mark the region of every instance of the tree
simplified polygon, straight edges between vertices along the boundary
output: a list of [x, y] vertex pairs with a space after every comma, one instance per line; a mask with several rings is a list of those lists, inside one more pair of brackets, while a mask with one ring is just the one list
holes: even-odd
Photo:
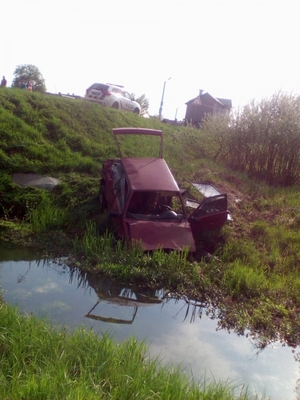
[[21, 65], [18, 65], [15, 70], [14, 72], [14, 76], [15, 76], [12, 83], [12, 87], [18, 87], [18, 89], [23, 81], [26, 85], [31, 79], [33, 82], [33, 91], [44, 92], [46, 91], [45, 81], [41, 73], [37, 67], [33, 65], [29, 64], [25, 64]]
[[137, 98], [136, 99], [133, 93], [132, 97], [135, 98], [135, 101], [140, 104], [141, 108], [140, 116], [141, 115], [143, 115], [147, 113], [149, 108], [149, 99], [146, 98], [145, 94], [143, 94]]

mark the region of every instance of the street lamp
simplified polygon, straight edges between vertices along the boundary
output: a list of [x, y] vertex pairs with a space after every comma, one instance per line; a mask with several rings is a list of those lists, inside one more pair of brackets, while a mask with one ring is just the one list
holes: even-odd
[[159, 120], [161, 120], [162, 110], [164, 97], [166, 82], [170, 80], [171, 78], [170, 76], [167, 81], [164, 81], [163, 89], [162, 94], [161, 102], [159, 110]]

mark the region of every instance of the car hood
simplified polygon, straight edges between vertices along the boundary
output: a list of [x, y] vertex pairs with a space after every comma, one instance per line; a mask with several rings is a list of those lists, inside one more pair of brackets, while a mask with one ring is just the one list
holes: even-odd
[[190, 225], [187, 220], [183, 221], [166, 222], [160, 221], [135, 221], [127, 221], [131, 240], [141, 241], [142, 248], [149, 251], [154, 250], [159, 248], [176, 250], [182, 250], [187, 247], [189, 247], [191, 251], [195, 251], [195, 244]]

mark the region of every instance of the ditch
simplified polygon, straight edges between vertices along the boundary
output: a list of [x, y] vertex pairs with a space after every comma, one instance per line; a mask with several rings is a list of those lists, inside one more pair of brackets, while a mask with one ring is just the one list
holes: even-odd
[[118, 282], [100, 278], [96, 275], [69, 268], [62, 259], [52, 260], [43, 258], [35, 252], [20, 248], [8, 248], [4, 246], [0, 253], [0, 284], [4, 300], [10, 305], [18, 307], [20, 313], [30, 313], [48, 319], [55, 326], [65, 326], [71, 330], [82, 325], [99, 333], [107, 332], [119, 342], [133, 336], [148, 344], [150, 356], [159, 358], [163, 364], [180, 366], [185, 373], [197, 380], [201, 378], [219, 380], [249, 385], [253, 392], [269, 396], [273, 399], [296, 399], [299, 374], [299, 361], [296, 350], [275, 342], [260, 351], [248, 335], [241, 335], [218, 328], [218, 322], [202, 304], [185, 298], [180, 298], [164, 289], [156, 290], [137, 286], [126, 287]]

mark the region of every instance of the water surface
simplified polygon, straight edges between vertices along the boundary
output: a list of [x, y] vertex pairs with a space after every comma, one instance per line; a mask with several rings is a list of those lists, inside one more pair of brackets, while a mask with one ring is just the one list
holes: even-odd
[[119, 342], [133, 335], [149, 344], [149, 351], [152, 356], [158, 356], [165, 364], [182, 365], [183, 369], [197, 380], [203, 377], [227, 380], [236, 384], [241, 383], [248, 384], [255, 393], [265, 393], [275, 399], [296, 399], [297, 380], [299, 376], [299, 362], [297, 362], [291, 349], [276, 342], [259, 353], [249, 338], [222, 330], [217, 330], [217, 321], [209, 318], [200, 306], [194, 307], [182, 299], [175, 299], [169, 296], [163, 291], [151, 291], [145, 288], [125, 288], [120, 284], [106, 280], [100, 280], [91, 275], [84, 276], [60, 263], [43, 260], [30, 260], [29, 254], [26, 261], [19, 261], [19, 256], [11, 254], [10, 258], [18, 261], [4, 261], [0, 263], [0, 283], [5, 301], [10, 304], [18, 306], [20, 311], [46, 317], [55, 325], [67, 325], [70, 329], [83, 325], [88, 328], [92, 328], [97, 332], [108, 332]]

